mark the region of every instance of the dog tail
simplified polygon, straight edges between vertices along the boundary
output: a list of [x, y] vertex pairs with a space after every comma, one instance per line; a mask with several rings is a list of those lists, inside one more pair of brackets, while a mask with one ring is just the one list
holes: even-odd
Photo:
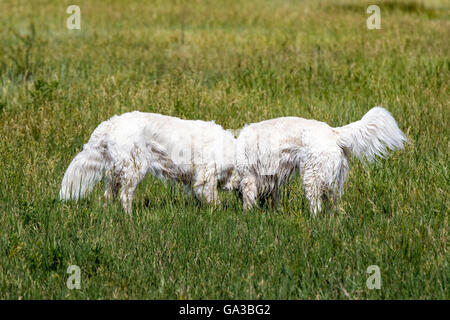
[[388, 154], [389, 150], [395, 150], [402, 149], [408, 140], [404, 134], [399, 128], [395, 120], [388, 111], [381, 107], [374, 107], [365, 114], [361, 120], [349, 124], [335, 129], [338, 135], [338, 146], [354, 155], [363, 161], [373, 162], [376, 157], [383, 157]]
[[103, 126], [99, 126], [93, 133], [89, 142], [85, 144], [82, 151], [73, 159], [65, 173], [62, 182], [60, 192], [60, 200], [67, 200], [72, 199], [76, 201], [84, 196], [91, 191], [94, 186], [102, 179], [107, 162], [107, 149], [106, 145], [101, 138]]

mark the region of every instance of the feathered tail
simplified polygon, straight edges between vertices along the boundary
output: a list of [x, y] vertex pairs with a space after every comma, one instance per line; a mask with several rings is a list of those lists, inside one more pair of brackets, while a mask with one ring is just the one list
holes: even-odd
[[361, 120], [349, 124], [335, 129], [338, 134], [338, 145], [343, 149], [348, 151], [363, 161], [372, 162], [377, 156], [382, 157], [388, 154], [389, 150], [403, 149], [404, 143], [408, 141], [405, 135], [399, 128], [395, 120], [388, 111], [381, 107], [374, 107], [365, 114]]
[[77, 200], [85, 196], [86, 193], [90, 192], [97, 182], [98, 183], [102, 178], [109, 158], [107, 148], [104, 139], [107, 133], [109, 123], [106, 121], [99, 125], [93, 133], [88, 143], [84, 145], [83, 150], [73, 159], [65, 173], [62, 182], [60, 192], [60, 200], [68, 200], [70, 199]]
[[86, 193], [90, 192], [97, 182], [98, 182], [102, 179], [104, 170], [105, 164], [102, 154], [96, 149], [85, 146], [84, 150], [79, 153], [73, 160], [66, 171], [62, 181], [60, 192], [60, 200], [67, 200], [71, 199], [76, 200], [83, 197]]

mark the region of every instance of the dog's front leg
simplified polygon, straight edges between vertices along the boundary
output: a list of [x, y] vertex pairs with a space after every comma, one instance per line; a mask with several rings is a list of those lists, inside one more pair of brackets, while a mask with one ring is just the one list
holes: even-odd
[[214, 207], [218, 206], [220, 203], [218, 196], [218, 192], [217, 188], [218, 184], [217, 178], [214, 169], [208, 168], [198, 168], [198, 169], [195, 175], [193, 189], [196, 198], [200, 201], [205, 200]]
[[213, 180], [215, 181], [210, 181], [194, 185], [194, 191], [196, 198], [200, 201], [204, 200], [208, 203], [214, 207], [218, 206], [220, 203], [220, 201], [218, 197], [217, 182], [217, 181]]

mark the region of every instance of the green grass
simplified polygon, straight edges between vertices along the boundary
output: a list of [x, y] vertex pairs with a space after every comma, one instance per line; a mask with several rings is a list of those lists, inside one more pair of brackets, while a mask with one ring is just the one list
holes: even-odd
[[[450, 299], [448, 284], [449, 138], [450, 29], [449, 8], [445, 1], [294, 1], [77, 1], [81, 8], [81, 31], [65, 29], [69, 1], [3, 1], [0, 6], [0, 53], [0, 299], [128, 299], [224, 299]], [[111, 116], [135, 109], [193, 119], [213, 120], [227, 128], [238, 129], [245, 124], [275, 117], [291, 115], [322, 120], [336, 127], [360, 119], [365, 112], [379, 103], [389, 109], [411, 141], [406, 149], [365, 168], [354, 159], [338, 214], [325, 213], [312, 218], [297, 177], [284, 189], [280, 210], [258, 209], [243, 213], [238, 195], [221, 193], [223, 205], [215, 211], [185, 196], [180, 186], [170, 187], [149, 177], [138, 187], [132, 218], [125, 214], [117, 202], [103, 208], [101, 183], [87, 199], [77, 204], [59, 202], [58, 191], [65, 170], [97, 125]], [[366, 29], [367, 5], [378, 4], [381, 9], [381, 30]], [[366, 288], [367, 266], [379, 265], [383, 282], [380, 291]], [[66, 289], [67, 267], [73, 264], [81, 267], [81, 290]]]

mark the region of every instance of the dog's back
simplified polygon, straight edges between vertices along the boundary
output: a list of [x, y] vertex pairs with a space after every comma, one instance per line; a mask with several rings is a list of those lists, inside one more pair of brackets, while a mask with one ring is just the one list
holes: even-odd
[[281, 117], [247, 125], [242, 129], [236, 143], [237, 164], [242, 171], [243, 167], [252, 168], [264, 175], [270, 175], [267, 168], [270, 167], [274, 174], [277, 173], [277, 168], [285, 162], [291, 162], [304, 159], [311, 152], [324, 152], [334, 150], [339, 153], [340, 148], [337, 144], [337, 136], [332, 128], [326, 123], [313, 120], [296, 117]]

